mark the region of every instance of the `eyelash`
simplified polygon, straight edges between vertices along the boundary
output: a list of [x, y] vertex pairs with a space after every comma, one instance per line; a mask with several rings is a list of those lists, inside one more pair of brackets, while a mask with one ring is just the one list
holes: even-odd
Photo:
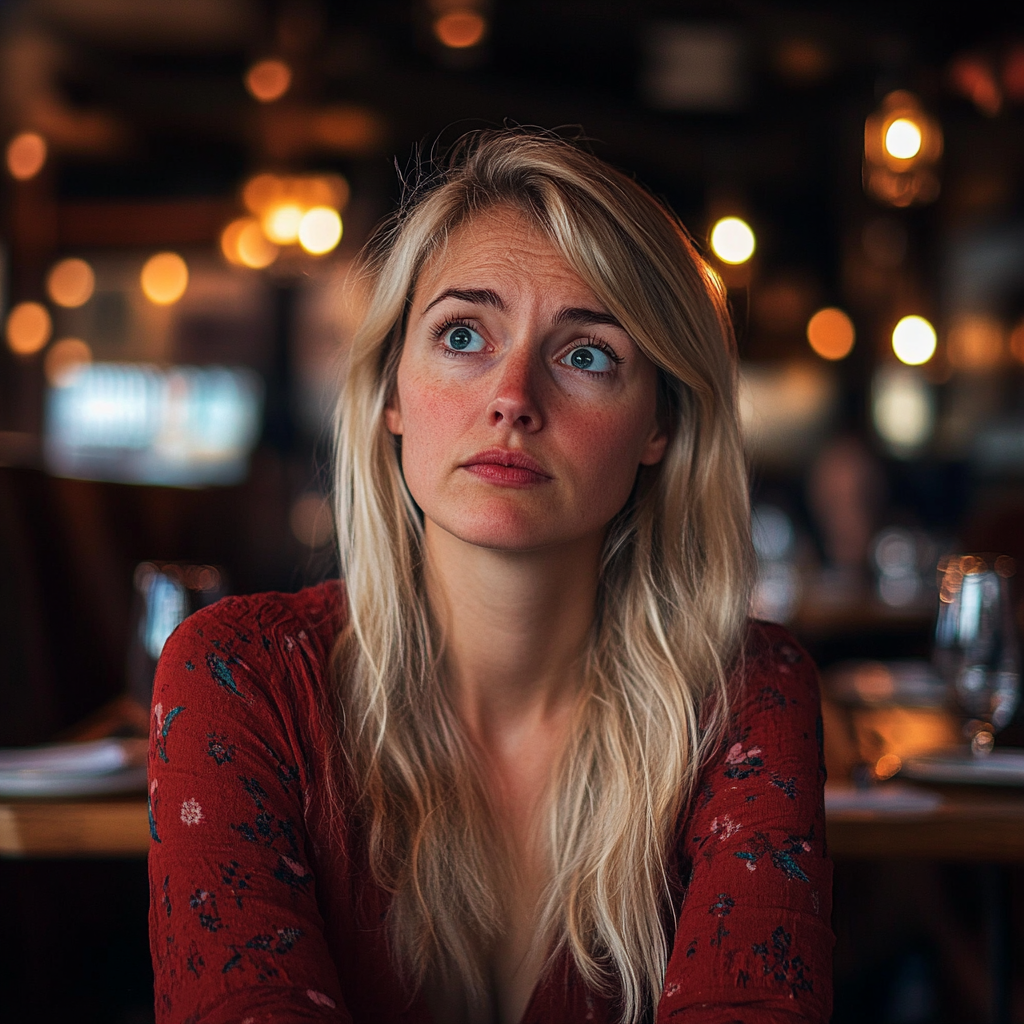
[[[573, 344], [572, 348], [566, 349], [565, 355], [577, 348], [593, 347], [605, 353], [614, 364], [618, 365], [624, 362], [624, 358], [620, 356], [606, 343], [595, 337], [588, 337]], [[439, 342], [448, 331], [458, 327], [464, 327], [470, 330], [477, 331], [476, 327], [468, 320], [460, 318], [451, 318], [443, 321], [436, 325], [432, 331], [434, 340]], [[446, 346], [441, 346], [442, 353], [446, 356], [456, 358], [468, 354], [451, 349]], [[593, 371], [579, 371], [597, 375]]]
[[618, 355], [608, 344], [597, 338], [590, 337], [580, 342], [574, 342], [572, 347], [566, 350], [566, 354], [578, 348], [582, 348], [591, 347], [599, 350], [606, 354], [613, 363], [617, 365], [624, 362], [624, 358]]
[[[436, 342], [440, 342], [445, 334], [452, 329], [459, 327], [463, 327], [469, 330], [477, 331], [477, 328], [470, 321], [459, 318], [452, 318], [444, 321], [435, 326], [432, 331], [433, 337]], [[448, 357], [455, 358], [474, 353], [465, 353], [451, 349], [444, 345], [440, 345], [442, 354]]]

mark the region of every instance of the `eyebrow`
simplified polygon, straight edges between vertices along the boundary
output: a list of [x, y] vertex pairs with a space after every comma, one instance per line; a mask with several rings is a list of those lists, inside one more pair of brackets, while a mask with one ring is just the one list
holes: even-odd
[[424, 314], [444, 300], [451, 298], [474, 304], [490, 306], [504, 312], [505, 304], [497, 293], [490, 289], [456, 289], [447, 289], [430, 302], [424, 309]]
[[[443, 301], [451, 298], [470, 303], [489, 306], [503, 312], [506, 307], [500, 296], [491, 289], [466, 289], [454, 288], [443, 291], [425, 307], [424, 314]], [[600, 324], [624, 330], [618, 320], [611, 314], [583, 307], [567, 307], [559, 311], [554, 320], [557, 325], [569, 325], [584, 326]]]
[[560, 325], [565, 324], [584, 326], [599, 324], [610, 326], [623, 330], [622, 325], [614, 316], [608, 313], [581, 307], [563, 308], [555, 317], [555, 323]]

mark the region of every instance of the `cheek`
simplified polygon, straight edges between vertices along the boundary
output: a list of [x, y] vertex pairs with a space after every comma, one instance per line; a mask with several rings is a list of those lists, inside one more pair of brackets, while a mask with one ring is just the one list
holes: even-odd
[[463, 420], [466, 415], [466, 404], [464, 392], [457, 396], [442, 387], [426, 385], [410, 379], [404, 388], [399, 378], [399, 401], [403, 431], [402, 442], [402, 464], [407, 483], [415, 498], [424, 497], [423, 488], [428, 486], [434, 472], [453, 455], [452, 443], [464, 432]]
[[615, 514], [626, 501], [635, 481], [640, 461], [650, 430], [647, 415], [639, 416], [629, 410], [603, 412], [573, 419], [565, 423], [564, 444], [570, 463], [578, 468], [581, 486], [591, 494], [591, 500], [605, 511], [612, 505], [611, 515]]

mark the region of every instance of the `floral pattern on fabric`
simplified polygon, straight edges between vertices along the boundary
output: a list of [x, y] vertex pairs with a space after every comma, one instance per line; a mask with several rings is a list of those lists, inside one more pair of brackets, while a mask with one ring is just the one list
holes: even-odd
[[[343, 624], [343, 590], [336, 581], [298, 593], [228, 599], [187, 619], [164, 647], [155, 687], [150, 758], [151, 898], [150, 934], [156, 980], [158, 1024], [268, 1024], [272, 1021], [395, 1024], [433, 1024], [422, 996], [408, 990], [389, 960], [384, 924], [389, 898], [369, 880], [358, 822], [334, 819], [325, 778], [340, 778], [331, 721], [330, 662], [334, 641]], [[725, 741], [703, 771], [681, 824], [672, 865], [678, 912], [657, 1023], [729, 1024], [825, 1023], [831, 1011], [830, 865], [825, 854], [820, 720], [815, 667], [781, 627], [752, 623]], [[612, 1024], [617, 1018], [614, 998], [589, 991], [566, 956], [552, 966], [534, 993], [521, 1024]], [[343, 771], [336, 792], [346, 793]]]

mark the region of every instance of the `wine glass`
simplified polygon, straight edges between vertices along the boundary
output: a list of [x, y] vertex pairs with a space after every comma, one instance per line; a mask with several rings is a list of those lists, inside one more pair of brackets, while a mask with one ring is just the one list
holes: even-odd
[[137, 566], [134, 576], [135, 597], [131, 643], [128, 654], [128, 694], [139, 704], [148, 710], [157, 660], [167, 639], [180, 622], [194, 611], [219, 599], [226, 593], [223, 571], [218, 566], [181, 563], [161, 563], [146, 561]]
[[1015, 572], [1014, 560], [1006, 556], [965, 554], [945, 556], [938, 565], [939, 603], [933, 659], [937, 671], [947, 685], [958, 710], [969, 719], [964, 730], [975, 756], [991, 753], [995, 733], [1008, 724], [1017, 707], [1020, 693], [1020, 651], [1013, 616], [1008, 580]]

